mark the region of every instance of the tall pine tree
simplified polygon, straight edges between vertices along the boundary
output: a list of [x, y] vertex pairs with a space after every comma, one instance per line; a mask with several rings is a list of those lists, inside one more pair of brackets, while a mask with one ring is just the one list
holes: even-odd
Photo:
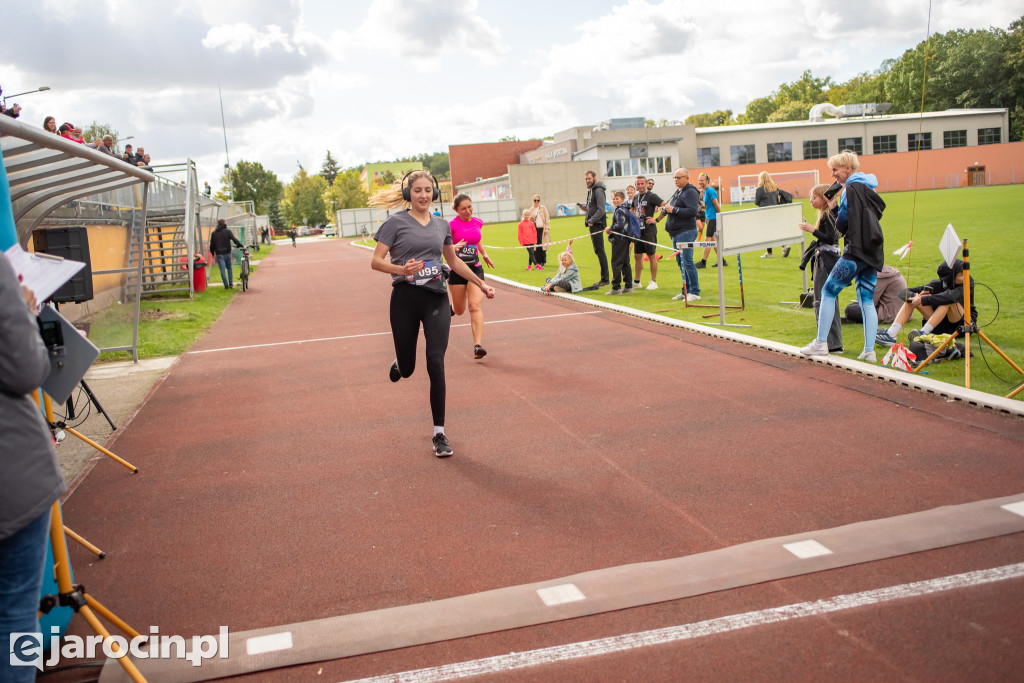
[[340, 170], [340, 168], [336, 160], [335, 160], [328, 149], [320, 173], [320, 174], [327, 182], [329, 187], [333, 186], [335, 178], [336, 178]]

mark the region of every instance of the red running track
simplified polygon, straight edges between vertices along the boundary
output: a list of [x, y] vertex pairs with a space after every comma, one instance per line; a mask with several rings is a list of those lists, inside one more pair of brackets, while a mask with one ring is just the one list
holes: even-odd
[[[751, 541], [1024, 492], [1024, 421], [825, 366], [560, 299], [500, 286], [496, 300], [485, 302], [487, 359], [474, 361], [467, 315], [456, 320], [447, 357], [448, 431], [456, 456], [445, 461], [432, 457], [426, 371], [393, 385], [386, 374], [394, 355], [387, 319], [389, 280], [369, 269], [369, 253], [337, 240], [274, 250], [210, 332], [176, 363], [111, 449], [141, 469], [137, 475], [101, 461], [64, 505], [67, 524], [108, 551], [102, 562], [73, 546], [76, 581], [136, 628], [184, 635], [238, 631], [429, 601], [633, 563], [685, 556]], [[1018, 579], [934, 596], [492, 675], [494, 680], [863, 679], [1009, 679], [1024, 663], [1020, 618], [1024, 581]], [[694, 622], [1024, 561], [1024, 534], [1012, 535], [680, 600], [516, 630], [255, 674], [259, 681], [339, 680], [397, 672]], [[86, 633], [83, 621], [75, 619], [71, 632]]]

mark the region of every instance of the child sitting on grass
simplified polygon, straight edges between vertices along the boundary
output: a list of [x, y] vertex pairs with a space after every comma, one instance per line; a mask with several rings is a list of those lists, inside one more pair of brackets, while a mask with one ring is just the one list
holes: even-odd
[[560, 267], [554, 277], [546, 279], [547, 284], [541, 289], [544, 292], [576, 293], [582, 289], [582, 285], [578, 268], [575, 264], [571, 252], [567, 251], [561, 254], [559, 258], [560, 262]]

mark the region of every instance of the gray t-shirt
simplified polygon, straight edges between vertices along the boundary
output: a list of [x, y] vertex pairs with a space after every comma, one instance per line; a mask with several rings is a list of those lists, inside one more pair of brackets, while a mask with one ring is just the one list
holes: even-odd
[[376, 235], [376, 242], [389, 246], [389, 254], [392, 264], [403, 265], [410, 260], [421, 260], [425, 262], [424, 269], [412, 276], [393, 274], [393, 285], [407, 283], [423, 287], [441, 293], [447, 293], [447, 278], [445, 273], [442, 250], [444, 245], [453, 245], [450, 224], [439, 217], [431, 215], [427, 225], [422, 225], [406, 210], [391, 216], [382, 224]]

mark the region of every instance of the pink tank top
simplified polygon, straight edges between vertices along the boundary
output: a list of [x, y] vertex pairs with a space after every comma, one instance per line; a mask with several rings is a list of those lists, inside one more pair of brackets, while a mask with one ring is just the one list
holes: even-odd
[[464, 221], [461, 217], [457, 216], [450, 221], [453, 244], [465, 240], [466, 244], [457, 250], [458, 257], [469, 265], [475, 265], [479, 264], [478, 248], [482, 238], [482, 229], [483, 223], [480, 218], [473, 217], [468, 221]]

